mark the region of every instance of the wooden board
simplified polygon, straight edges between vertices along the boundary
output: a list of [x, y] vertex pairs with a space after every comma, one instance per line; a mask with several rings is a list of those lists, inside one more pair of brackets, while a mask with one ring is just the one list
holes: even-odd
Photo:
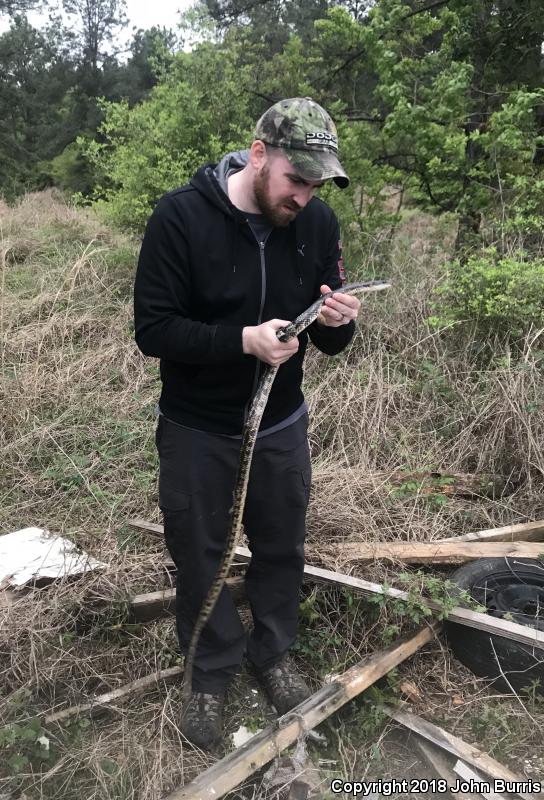
[[[535, 521], [527, 522], [503, 526], [498, 528], [486, 529], [461, 535], [441, 539], [442, 542], [465, 541], [508, 541], [512, 542], [521, 541], [544, 541], [544, 520], [539, 520]], [[141, 519], [129, 520], [128, 524], [133, 527], [141, 529], [159, 536], [163, 536], [163, 526], [158, 524], [147, 522]]]
[[440, 540], [445, 542], [462, 541], [470, 542], [471, 541], [489, 542], [494, 541], [507, 541], [511, 542], [522, 541], [544, 541], [544, 520], [537, 520], [537, 521], [514, 524], [492, 529], [486, 529]]
[[[449, 611], [448, 620], [493, 634], [524, 643], [544, 651], [544, 632], [515, 623], [493, 617], [487, 614], [470, 610], [457, 606]], [[385, 589], [382, 585], [320, 568], [307, 566], [304, 571], [304, 575], [324, 582], [351, 587], [369, 595], [382, 595], [403, 601], [409, 601], [409, 596], [407, 592], [394, 588]], [[442, 608], [438, 602], [425, 598], [424, 602], [432, 610], [441, 612]], [[242, 555], [237, 552], [238, 558]]]
[[485, 497], [496, 497], [511, 493], [515, 488], [513, 482], [500, 475], [487, 473], [459, 473], [434, 471], [402, 472], [390, 472], [368, 473], [368, 478], [377, 479], [386, 484], [403, 486], [404, 491], [407, 495], [415, 497], [441, 493], [450, 496]]
[[181, 681], [183, 671], [181, 667], [175, 666], [152, 674], [123, 685], [111, 691], [95, 697], [89, 702], [77, 706], [73, 706], [47, 715], [44, 722], [49, 724], [62, 722], [85, 713], [90, 715], [102, 709], [110, 707], [117, 701], [122, 700], [155, 687], [160, 680], [166, 681], [177, 680]]
[[[453, 770], [451, 762], [451, 755], [428, 741], [417, 736], [417, 746], [438, 777], [446, 781], [449, 790], [457, 785], [457, 777]], [[481, 795], [468, 792], [463, 793], [463, 800], [482, 800]], [[451, 800], [456, 797], [456, 793], [448, 791], [441, 795], [449, 800]]]
[[[130, 621], [139, 622], [147, 622], [175, 613], [175, 606], [176, 588], [171, 588], [164, 590], [137, 595], [131, 598], [129, 605], [129, 617]], [[245, 589], [244, 578], [239, 576], [234, 576], [227, 578], [226, 583], [236, 601], [240, 601], [245, 595]]]
[[[467, 782], [471, 785], [478, 785], [482, 797], [486, 800], [506, 800], [505, 795], [496, 793], [493, 789], [491, 782], [489, 788], [489, 789], [483, 787], [483, 783], [490, 782], [484, 778], [474, 770], [469, 767], [461, 760], [457, 760], [457, 761], [453, 768], [455, 773], [463, 780]], [[466, 796], [465, 792], [462, 796]], [[476, 783], [471, 783], [473, 781]]]
[[522, 542], [483, 542], [475, 541], [465, 542], [440, 540], [435, 542], [408, 542], [350, 543], [338, 546], [337, 557], [348, 562], [360, 562], [385, 559], [419, 564], [436, 563], [446, 564], [451, 563], [463, 563], [481, 558], [503, 557], [536, 559], [544, 553], [544, 543]]
[[[476, 747], [467, 743], [436, 725], [414, 714], [404, 712], [385, 705], [384, 710], [388, 716], [429, 741], [475, 767], [492, 778], [523, 783], [524, 779], [520, 778], [489, 755]], [[532, 795], [521, 792], [518, 795], [526, 800], [535, 800], [536, 795]]]
[[[455, 607], [449, 611], [448, 620], [454, 622], [492, 634], [523, 643], [544, 651], [544, 632], [515, 623], [493, 617], [484, 613], [474, 611], [460, 607]], [[385, 589], [382, 585], [351, 576], [325, 569], [306, 565], [304, 569], [304, 575], [305, 579], [315, 580], [326, 583], [350, 587], [358, 590], [367, 595], [382, 595], [405, 602], [410, 600], [407, 592], [394, 588]], [[236, 552], [236, 560], [249, 562], [251, 558], [251, 553], [247, 547], [237, 547]], [[432, 611], [443, 612], [440, 603], [426, 598], [425, 603]], [[148, 524], [141, 520], [135, 520], [128, 523], [145, 530]], [[153, 525], [154, 529], [160, 528], [162, 534], [162, 526]]]
[[424, 627], [414, 636], [373, 655], [336, 678], [294, 709], [208, 769], [187, 785], [170, 793], [164, 800], [216, 800], [231, 790], [297, 740], [304, 732], [312, 729], [346, 703], [434, 638], [435, 632], [434, 627]]

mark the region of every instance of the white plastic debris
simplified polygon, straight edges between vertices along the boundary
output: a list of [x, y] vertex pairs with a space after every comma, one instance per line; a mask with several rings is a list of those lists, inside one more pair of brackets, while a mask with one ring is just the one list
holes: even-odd
[[255, 731], [250, 731], [246, 726], [242, 725], [237, 731], [232, 734], [233, 742], [235, 747], [237, 748], [243, 745], [258, 733], [260, 733], [262, 729]]
[[0, 536], [0, 585], [21, 586], [36, 578], [49, 578], [56, 579], [83, 573], [90, 570], [105, 568], [107, 565], [78, 550], [74, 543], [62, 537], [53, 535], [45, 529], [30, 527]]

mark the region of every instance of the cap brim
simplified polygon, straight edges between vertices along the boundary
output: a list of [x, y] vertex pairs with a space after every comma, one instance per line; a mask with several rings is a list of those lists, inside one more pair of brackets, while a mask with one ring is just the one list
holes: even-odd
[[288, 148], [284, 149], [285, 154], [302, 178], [309, 181], [317, 181], [333, 179], [340, 189], [346, 188], [349, 184], [349, 179], [336, 156], [329, 151], [313, 151]]

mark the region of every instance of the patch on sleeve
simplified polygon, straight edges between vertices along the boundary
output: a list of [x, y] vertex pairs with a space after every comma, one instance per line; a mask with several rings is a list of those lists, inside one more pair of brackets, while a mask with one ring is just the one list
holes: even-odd
[[338, 242], [339, 257], [338, 258], [338, 266], [339, 276], [341, 281], [342, 287], [346, 282], [346, 276], [343, 257], [342, 252], [342, 243], [340, 239]]

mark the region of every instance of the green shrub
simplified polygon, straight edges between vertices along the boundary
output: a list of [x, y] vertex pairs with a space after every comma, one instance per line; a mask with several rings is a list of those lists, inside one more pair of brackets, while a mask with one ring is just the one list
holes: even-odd
[[465, 264], [457, 260], [448, 265], [444, 281], [436, 290], [432, 305], [435, 315], [428, 320], [433, 327], [440, 328], [452, 325], [468, 325], [483, 337], [494, 336], [504, 341], [513, 341], [523, 336], [533, 328], [542, 326], [544, 318], [544, 258], [530, 258], [522, 250], [508, 255], [500, 255], [495, 248], [488, 248], [469, 257]]
[[48, 162], [42, 163], [42, 170], [48, 182], [62, 189], [73, 193], [78, 192], [86, 194], [91, 192], [95, 182], [95, 177], [90, 162], [85, 157], [85, 151], [92, 139], [88, 135], [80, 137], [66, 146], [63, 151]]
[[240, 89], [241, 74], [237, 67], [237, 48], [227, 50], [204, 42], [191, 53], [178, 53], [169, 72], [151, 92], [147, 101], [130, 108], [127, 102], [100, 102], [105, 117], [100, 129], [101, 141], [84, 142], [79, 140], [98, 180], [93, 192], [94, 207], [111, 222], [121, 227], [141, 231], [155, 204], [162, 194], [188, 181], [198, 167], [207, 161], [218, 161], [225, 151], [240, 149], [250, 138], [251, 119], [247, 111], [248, 97]]

